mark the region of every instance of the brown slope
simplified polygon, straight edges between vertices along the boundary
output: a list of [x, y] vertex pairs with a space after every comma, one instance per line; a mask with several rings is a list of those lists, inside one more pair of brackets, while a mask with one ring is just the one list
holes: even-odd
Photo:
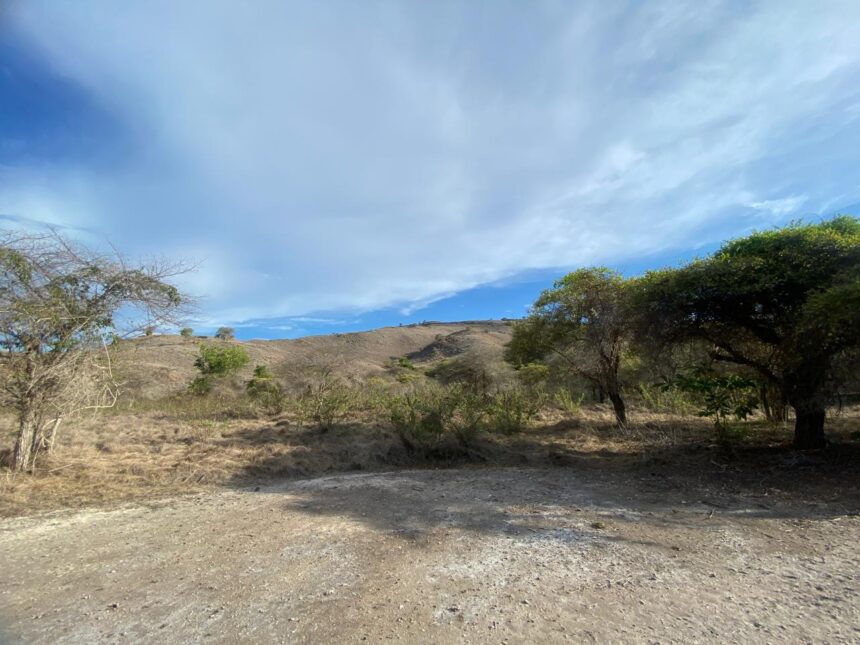
[[384, 373], [394, 360], [408, 355], [421, 362], [443, 357], [467, 354], [487, 363], [500, 362], [504, 346], [510, 338], [511, 330], [507, 323], [496, 321], [459, 323], [435, 323], [398, 327], [387, 327], [365, 332], [314, 336], [291, 340], [222, 341], [211, 339], [187, 339], [171, 335], [160, 335], [123, 342], [116, 354], [117, 373], [125, 385], [126, 394], [135, 398], [153, 399], [181, 392], [196, 374], [194, 363], [199, 343], [228, 343], [244, 347], [252, 361], [239, 377], [248, 378], [255, 364], [266, 364], [279, 374], [289, 374], [293, 368], [324, 364], [331, 365], [344, 376], [359, 380]]

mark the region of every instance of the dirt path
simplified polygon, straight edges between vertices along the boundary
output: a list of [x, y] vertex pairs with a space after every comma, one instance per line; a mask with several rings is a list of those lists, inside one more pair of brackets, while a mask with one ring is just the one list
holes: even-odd
[[770, 641], [858, 642], [860, 638], [860, 519], [844, 498], [824, 503], [681, 490], [647, 481], [561, 469], [476, 469], [333, 476], [250, 491], [232, 491], [107, 512], [86, 512], [0, 522], [0, 641], [38, 643], [149, 642], [221, 642], [225, 643], [395, 641], [422, 642], [737, 642]]

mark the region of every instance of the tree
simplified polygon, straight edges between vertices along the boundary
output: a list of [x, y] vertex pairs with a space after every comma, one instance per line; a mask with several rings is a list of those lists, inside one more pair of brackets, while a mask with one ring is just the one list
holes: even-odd
[[160, 263], [132, 267], [115, 255], [102, 255], [76, 244], [54, 232], [44, 234], [0, 232], [0, 369], [2, 376], [0, 403], [12, 409], [17, 416], [17, 434], [11, 465], [17, 471], [33, 470], [39, 450], [51, 451], [61, 419], [83, 409], [109, 407], [116, 402], [120, 390], [111, 371], [110, 346], [117, 330], [116, 315], [121, 309], [128, 333], [139, 332], [144, 326], [133, 323], [132, 314], [143, 315], [145, 326], [170, 320], [188, 300], [167, 280], [185, 270], [181, 265]]
[[760, 232], [726, 243], [714, 255], [690, 263], [682, 268], [651, 272], [639, 282], [637, 306], [647, 337], [672, 342], [698, 338], [710, 344], [712, 359], [753, 370], [767, 384], [777, 389], [796, 414], [794, 446], [804, 449], [823, 447], [826, 443], [824, 433], [825, 411], [836, 385], [836, 358], [860, 344], [860, 222], [853, 217], [842, 216], [815, 224], [793, 224], [782, 229]]
[[528, 318], [514, 324], [513, 337], [506, 350], [506, 359], [517, 367], [554, 357], [563, 363], [569, 371], [590, 381], [611, 399], [618, 425], [626, 425], [626, 408], [619, 375], [622, 358], [634, 333], [627, 311], [629, 282], [617, 273], [604, 267], [577, 270], [557, 281], [551, 289], [544, 291], [534, 304]]
[[199, 354], [195, 361], [195, 365], [201, 374], [192, 381], [189, 388], [192, 393], [201, 395], [210, 393], [215, 379], [226, 377], [236, 373], [249, 363], [249, 357], [247, 353], [242, 347], [232, 346], [221, 346], [200, 344]]
[[215, 334], [215, 337], [221, 340], [233, 340], [235, 337], [235, 328], [223, 326], [218, 329]]
[[153, 336], [156, 330], [156, 326], [152, 325], [146, 325], [143, 330], [144, 336], [149, 337]]
[[189, 327], [183, 327], [180, 331], [180, 336], [183, 338], [188, 338], [192, 337], [193, 333], [193, 329]]

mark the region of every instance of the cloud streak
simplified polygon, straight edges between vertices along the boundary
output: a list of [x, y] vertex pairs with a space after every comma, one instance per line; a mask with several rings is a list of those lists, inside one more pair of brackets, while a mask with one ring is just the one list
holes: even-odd
[[58, 74], [84, 89], [124, 129], [113, 166], [51, 161], [0, 170], [0, 211], [98, 230], [131, 252], [176, 254], [205, 260], [188, 286], [205, 297], [206, 316], [227, 322], [396, 306], [409, 310], [438, 297], [535, 269], [614, 261], [688, 247], [762, 223], [819, 211], [837, 193], [847, 202], [860, 200], [856, 169], [860, 148], [860, 5], [849, 2], [702, 3], [398, 3], [170, 2], [122, 3], [88, 0], [67, 4], [35, 0], [14, 5], [7, 25]]

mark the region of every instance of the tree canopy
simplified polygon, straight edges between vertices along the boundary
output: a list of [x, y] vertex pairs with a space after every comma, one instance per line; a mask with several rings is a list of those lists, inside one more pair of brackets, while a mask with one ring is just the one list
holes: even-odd
[[551, 289], [544, 291], [536, 301], [526, 319], [515, 323], [513, 337], [506, 351], [506, 360], [520, 366], [536, 361], [551, 360], [560, 361], [567, 370], [586, 379], [599, 387], [612, 401], [618, 423], [622, 425], [626, 424], [626, 407], [623, 397], [619, 374], [622, 357], [632, 336], [633, 328], [628, 308], [629, 282], [616, 272], [604, 267], [579, 269], [558, 280]]
[[[13, 458], [13, 467], [18, 470], [31, 469], [40, 447], [50, 449], [59, 420], [80, 408], [109, 405], [116, 400], [118, 388], [112, 377], [107, 341], [117, 332], [116, 314], [123, 309], [128, 327], [135, 327], [129, 316], [136, 311], [145, 321], [136, 327], [137, 331], [156, 323], [172, 320], [188, 300], [168, 280], [185, 269], [181, 265], [160, 263], [130, 267], [121, 257], [96, 253], [54, 233], [36, 234], [10, 231], [0, 234], [0, 365], [4, 375], [0, 401], [16, 411], [19, 428]], [[51, 435], [44, 435], [45, 424], [53, 420]]]
[[860, 345], [860, 222], [852, 217], [844, 216], [813, 224], [796, 223], [780, 229], [760, 232], [726, 243], [713, 255], [690, 263], [681, 268], [650, 272], [638, 281], [636, 308], [645, 336], [668, 343], [698, 338], [711, 346], [712, 359], [751, 369], [761, 378], [777, 387], [796, 413], [795, 445], [804, 449], [824, 446], [825, 407], [834, 388], [834, 360], [843, 351]]

